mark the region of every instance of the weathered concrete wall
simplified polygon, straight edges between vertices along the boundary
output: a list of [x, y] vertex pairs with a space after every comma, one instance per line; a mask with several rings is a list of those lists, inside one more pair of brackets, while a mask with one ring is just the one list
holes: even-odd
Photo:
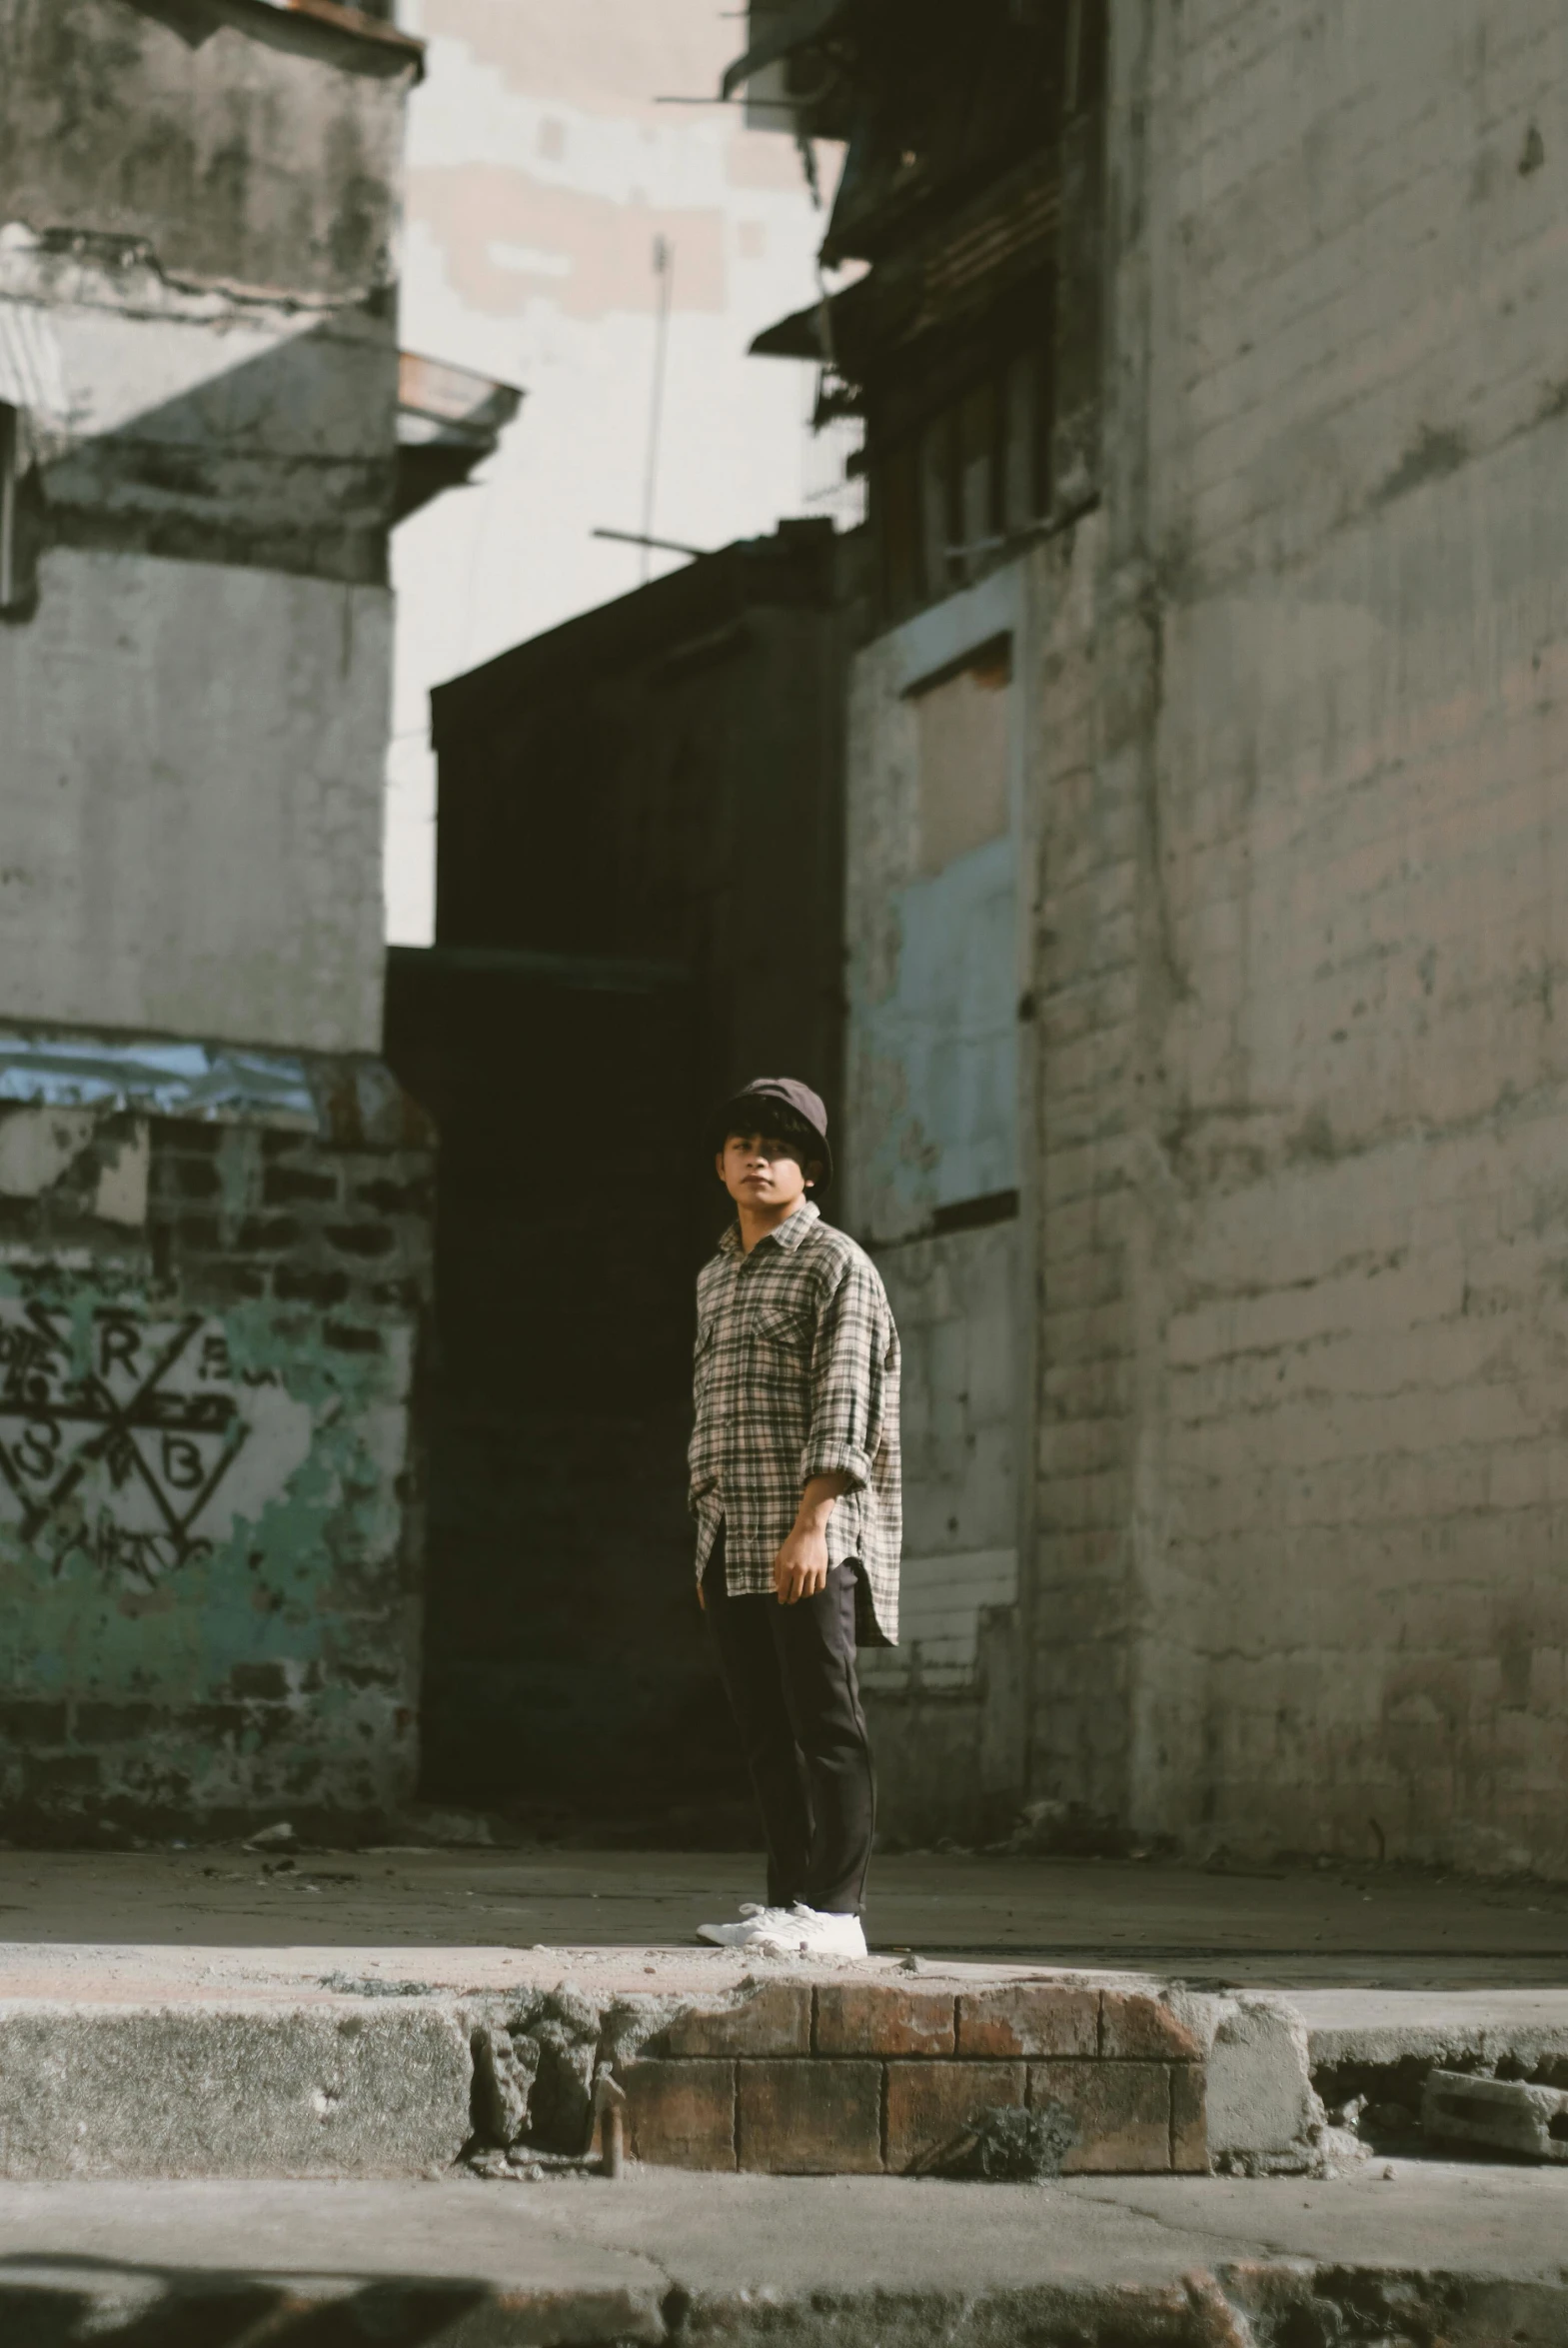
[[387, 1820], [412, 1793], [416, 1750], [421, 1479], [410, 1415], [428, 1283], [429, 1136], [420, 1119], [374, 1062], [309, 1063], [320, 1132], [21, 1105], [0, 1115], [0, 1831], [23, 1837], [232, 1827], [282, 1815], [335, 1828]]
[[1568, 263], [1560, 219], [1568, 145], [1568, 27], [1547, 0], [1484, 19], [1457, 3], [1113, 6], [1105, 525], [1086, 626], [1043, 677], [1038, 722], [1056, 777], [1041, 804], [1042, 1417], [1032, 1725], [1034, 1789], [1184, 1840], [1568, 1868], [1568, 1590], [1559, 1493], [1568, 1075], [1556, 1006], [1561, 961], [1568, 418], [1556, 326]]
[[6, 0], [0, 11], [0, 222], [22, 221], [35, 230], [145, 241], [159, 265], [179, 276], [334, 300], [363, 299], [393, 285], [404, 103], [416, 69], [411, 51], [234, 0]]
[[37, 615], [26, 628], [0, 629], [0, 769], [7, 812], [0, 880], [0, 1010], [9, 1017], [338, 1050], [378, 1044], [381, 994], [381, 757], [387, 706], [392, 617], [387, 591], [231, 567], [64, 549], [45, 557]]
[[0, 1012], [13, 1017], [338, 1050], [375, 1050], [380, 1043], [383, 771], [391, 701], [391, 605], [385, 582], [395, 486], [397, 387], [393, 253], [402, 108], [415, 68], [411, 53], [227, 0], [146, 9], [128, 0], [0, 5], [0, 398], [21, 414], [20, 588], [0, 623], [0, 776], [9, 817], [0, 880]]

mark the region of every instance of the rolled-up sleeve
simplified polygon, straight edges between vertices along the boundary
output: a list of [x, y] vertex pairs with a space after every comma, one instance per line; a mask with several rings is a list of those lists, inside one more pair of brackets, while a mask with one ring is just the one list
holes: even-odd
[[819, 1475], [842, 1473], [852, 1491], [868, 1486], [881, 1439], [891, 1334], [890, 1313], [875, 1268], [863, 1261], [849, 1261], [833, 1291], [818, 1310], [811, 1360], [811, 1418], [800, 1466], [802, 1484]]

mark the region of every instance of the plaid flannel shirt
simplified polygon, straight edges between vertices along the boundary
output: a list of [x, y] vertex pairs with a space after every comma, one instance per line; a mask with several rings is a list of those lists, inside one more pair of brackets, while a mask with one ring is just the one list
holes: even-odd
[[727, 1585], [732, 1594], [772, 1593], [774, 1558], [793, 1524], [805, 1481], [838, 1471], [849, 1479], [825, 1526], [829, 1564], [856, 1560], [857, 1636], [860, 1644], [896, 1644], [901, 1518], [898, 1419], [899, 1344], [883, 1285], [873, 1264], [849, 1237], [825, 1223], [808, 1200], [747, 1253], [733, 1224], [699, 1277], [690, 1504], [699, 1521], [696, 1570], [700, 1582], [722, 1521], [725, 1526]]

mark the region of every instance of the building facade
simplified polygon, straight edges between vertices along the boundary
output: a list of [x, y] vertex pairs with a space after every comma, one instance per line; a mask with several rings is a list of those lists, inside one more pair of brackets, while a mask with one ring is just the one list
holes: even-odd
[[1333, 1853], [1568, 1870], [1568, 1587], [1558, 1495], [1567, 1091], [1556, 1019], [1568, 633], [1559, 563], [1567, 428], [1554, 326], [1565, 265], [1556, 212], [1568, 145], [1568, 31], [1544, 0], [1484, 24], [1459, 5], [1164, 5], [1149, 0], [1011, 0], [969, 10], [850, 1], [759, 11], [736, 81], [786, 64], [810, 121], [851, 140], [828, 252], [870, 264], [862, 283], [763, 342], [821, 365], [824, 409], [862, 413], [882, 607], [852, 676], [847, 838], [852, 1227], [876, 1249], [908, 1338], [910, 1586], [906, 1647], [874, 1679], [895, 1829], [981, 1834], [1024, 1804], [1040, 1844]]
[[483, 454], [496, 389], [399, 363], [395, 252], [403, 111], [421, 56], [383, 9], [301, 0], [2, 0], [0, 16], [0, 1828], [57, 1835], [388, 1817], [414, 1786], [421, 1489], [411, 1407], [427, 1293], [431, 1132], [379, 1063], [383, 979], [381, 837], [392, 623], [386, 559], [393, 517]]
[[442, 1135], [437, 1229], [439, 1365], [433, 1379], [426, 1713], [431, 1794], [439, 1799], [510, 1804], [537, 1821], [589, 1821], [676, 1844], [744, 1836], [751, 1816], [694, 1597], [694, 1531], [686, 1504], [695, 1274], [731, 1213], [701, 1140], [712, 1107], [757, 1074], [795, 1069], [821, 1089], [836, 1130], [842, 1088], [841, 835], [846, 662], [855, 627], [856, 551], [824, 522], [803, 521], [706, 557], [438, 689], [433, 701], [440, 784], [437, 945], [393, 952], [387, 1049], [399, 1076], [437, 1115]]

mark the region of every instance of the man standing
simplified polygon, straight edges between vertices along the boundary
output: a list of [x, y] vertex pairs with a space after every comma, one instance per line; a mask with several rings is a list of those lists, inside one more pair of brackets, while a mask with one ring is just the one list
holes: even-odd
[[759, 1079], [722, 1107], [710, 1132], [716, 1168], [738, 1213], [699, 1278], [690, 1503], [698, 1519], [697, 1586], [762, 1812], [768, 1851], [768, 1903], [743, 1907], [741, 1922], [701, 1926], [702, 1938], [763, 1953], [866, 1954], [860, 1911], [874, 1821], [873, 1767], [854, 1665], [856, 1644], [896, 1644], [901, 1511], [898, 1446], [898, 1340], [880, 1276], [858, 1245], [822, 1220], [809, 1192], [825, 1187], [831, 1173], [824, 1107], [813, 1091], [791, 1079]]

